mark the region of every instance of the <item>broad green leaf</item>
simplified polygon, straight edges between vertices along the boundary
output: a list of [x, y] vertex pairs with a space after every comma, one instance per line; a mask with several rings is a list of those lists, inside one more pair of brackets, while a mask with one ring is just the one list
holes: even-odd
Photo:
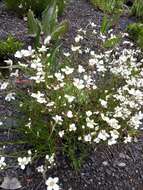
[[31, 10], [29, 10], [28, 15], [28, 29], [29, 33], [33, 35], [35, 38], [35, 47], [39, 46], [40, 40], [41, 27], [40, 22], [38, 19], [35, 19], [34, 14]]
[[40, 29], [40, 28], [39, 24], [38, 19], [35, 19], [34, 14], [31, 10], [29, 10], [28, 15], [28, 31], [31, 35], [32, 34], [36, 36]]
[[47, 7], [43, 13], [42, 16], [42, 29], [46, 36], [50, 35], [54, 30], [56, 26], [57, 20], [57, 14], [56, 7], [56, 3], [51, 4], [53, 5]]
[[104, 16], [102, 22], [101, 26], [100, 31], [102, 34], [105, 34], [109, 26], [109, 22], [107, 16]]
[[56, 28], [54, 32], [53, 31], [51, 35], [53, 40], [57, 40], [61, 37], [67, 32], [69, 27], [69, 23], [66, 21], [62, 21], [64, 22], [60, 23], [60, 25]]

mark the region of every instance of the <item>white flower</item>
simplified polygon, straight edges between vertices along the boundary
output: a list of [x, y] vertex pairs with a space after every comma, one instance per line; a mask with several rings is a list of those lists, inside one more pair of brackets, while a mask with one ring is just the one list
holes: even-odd
[[90, 51], [89, 47], [88, 49], [87, 47], [85, 50], [85, 53], [89, 53]]
[[66, 95], [65, 96], [65, 97], [68, 101], [70, 103], [74, 101], [75, 97], [74, 96]]
[[58, 133], [61, 138], [64, 136], [64, 130], [60, 131], [58, 132], [60, 133]]
[[[42, 82], [45, 82], [45, 79], [43, 75], [44, 73], [42, 75], [42, 72], [40, 76], [40, 72], [39, 75], [30, 77], [31, 80], [36, 80], [34, 81], [38, 84]], [[37, 74], [38, 74], [38, 73], [37, 72]]]
[[140, 111], [141, 112], [137, 113], [133, 116], [131, 118], [128, 123], [130, 125], [136, 129], [138, 129], [141, 124], [142, 124], [141, 120], [143, 119], [143, 113]]
[[105, 41], [106, 37], [106, 36], [101, 33], [100, 32], [100, 36], [101, 40]]
[[81, 28], [77, 30], [79, 31], [77, 32], [84, 32], [82, 33], [86, 34], [86, 30], [84, 30]]
[[23, 56], [22, 52], [20, 51], [16, 51], [15, 55], [13, 55], [17, 58], [22, 58]]
[[28, 46], [28, 50], [22, 49], [24, 50], [18, 51], [16, 52], [15, 55], [16, 58], [28, 57], [32, 55], [34, 51], [34, 49], [33, 51], [31, 46]]
[[66, 67], [61, 69], [61, 71], [65, 73], [67, 75], [72, 74], [74, 70], [74, 68], [71, 68], [67, 66]]
[[95, 30], [94, 29], [92, 33], [94, 34], [97, 34], [97, 31]]
[[51, 36], [47, 36], [44, 41], [44, 45], [45, 45], [49, 44], [51, 40]]
[[112, 145], [117, 143], [116, 139], [112, 138], [108, 140], [108, 145]]
[[44, 166], [42, 165], [40, 166], [39, 166], [36, 168], [39, 173], [44, 173]]
[[55, 105], [55, 103], [54, 102], [50, 102], [45, 106], [50, 107], [51, 107]]
[[48, 47], [47, 49], [46, 46], [43, 45], [37, 50], [40, 52], [47, 52]]
[[0, 126], [4, 125], [3, 124], [2, 120], [1, 122], [0, 120]]
[[28, 150], [28, 155], [32, 155], [32, 151], [30, 150]]
[[93, 113], [91, 111], [86, 111], [86, 114], [89, 118]]
[[59, 72], [60, 73], [56, 73], [54, 74], [57, 79], [57, 80], [62, 82], [64, 78], [64, 75], [63, 75]]
[[94, 22], [90, 22], [90, 24], [92, 27], [96, 27], [97, 26]]
[[2, 83], [0, 88], [1, 90], [5, 90], [7, 87], [9, 83], [7, 82], [3, 82], [5, 83]]
[[105, 130], [101, 130], [98, 135], [98, 139], [100, 139], [104, 141], [108, 139], [107, 138], [111, 137], [110, 136]]
[[96, 124], [97, 123], [93, 122], [95, 121], [88, 118], [86, 118], [87, 126], [89, 128], [93, 129]]
[[78, 51], [80, 50], [80, 46], [73, 46], [72, 44], [71, 49], [73, 52]]
[[78, 68], [78, 72], [81, 73], [85, 72], [85, 68], [84, 70], [83, 66], [79, 65]]
[[91, 142], [92, 139], [90, 134], [84, 136], [84, 141], [87, 142]]
[[112, 119], [105, 116], [103, 115], [105, 114], [101, 114], [102, 119], [108, 123], [110, 127], [114, 128], [115, 129], [120, 129], [121, 126], [119, 124], [118, 120], [117, 120], [114, 118], [112, 118]]
[[23, 4], [21, 3], [18, 7], [21, 9], [22, 7], [23, 9]]
[[15, 100], [15, 93], [10, 93], [6, 95], [5, 100], [9, 102], [12, 100]]
[[124, 143], [127, 143], [132, 141], [132, 137], [129, 136], [129, 135], [126, 137], [124, 137]]
[[55, 153], [54, 155], [54, 152], [51, 156], [47, 155], [45, 156], [47, 157], [45, 157], [47, 161], [51, 164], [55, 163], [54, 162]]
[[10, 59], [6, 60], [4, 62], [11, 66], [13, 65], [13, 61]]
[[57, 115], [53, 117], [54, 121], [59, 124], [63, 124], [62, 123], [63, 120], [61, 116]]
[[19, 70], [17, 68], [16, 71], [11, 73], [10, 72], [10, 77], [14, 77], [12, 76], [17, 77], [19, 76]]
[[82, 36], [78, 34], [75, 38], [75, 42], [77, 43], [81, 41], [79, 40], [83, 40], [83, 36]]
[[89, 59], [89, 65], [92, 66], [96, 65], [97, 61], [98, 60], [91, 58], [93, 59]]
[[70, 53], [68, 52], [64, 52], [63, 54], [64, 56], [69, 57], [70, 55]]
[[104, 108], [107, 108], [107, 101], [106, 101], [102, 99], [99, 100], [101, 104]]
[[28, 122], [25, 126], [29, 128], [30, 130], [31, 126], [31, 122], [32, 121]]
[[112, 130], [111, 132], [110, 130], [111, 137], [114, 139], [118, 139], [119, 137], [119, 132], [116, 130]]
[[37, 59], [32, 60], [30, 66], [31, 68], [36, 69], [37, 69], [37, 70], [42, 68], [42, 66], [43, 68], [42, 63], [40, 58], [35, 58]]
[[33, 93], [32, 92], [31, 97], [35, 98], [37, 102], [42, 104], [47, 102], [44, 97], [44, 93], [43, 95], [39, 90], [37, 93]]
[[23, 20], [26, 21], [29, 19], [25, 16], [24, 18], [23, 16]]
[[80, 90], [84, 88], [84, 81], [82, 79], [76, 78], [75, 78], [73, 83], [75, 87], [76, 87]]
[[3, 169], [6, 165], [5, 161], [5, 157], [1, 157], [0, 160], [0, 169]]
[[70, 124], [69, 129], [70, 133], [72, 131], [76, 131], [76, 129], [77, 129], [75, 124], [73, 123], [74, 124]]
[[19, 157], [18, 159], [18, 163], [20, 166], [22, 170], [24, 170], [27, 164], [28, 166], [29, 162], [31, 162], [31, 157], [22, 157], [24, 158]]
[[59, 182], [59, 178], [57, 177], [54, 178], [50, 177], [49, 176], [48, 181], [47, 179], [45, 183], [47, 186], [47, 190], [59, 190], [60, 188], [58, 184], [57, 183]]
[[68, 111], [67, 113], [67, 117], [70, 118], [74, 117], [73, 116], [73, 115], [72, 111]]

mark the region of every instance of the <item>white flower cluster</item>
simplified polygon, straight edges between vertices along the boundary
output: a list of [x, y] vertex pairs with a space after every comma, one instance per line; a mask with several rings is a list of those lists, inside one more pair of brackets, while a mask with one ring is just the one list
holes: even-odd
[[28, 152], [28, 156], [26, 157], [18, 157], [18, 164], [22, 170], [24, 170], [26, 166], [30, 163], [31, 163], [31, 157], [32, 153], [30, 149]]
[[[42, 62], [41, 50], [36, 54], [32, 53], [32, 60], [30, 64], [30, 68], [36, 71], [36, 76], [31, 77], [36, 83], [40, 84], [46, 81], [46, 87], [50, 93], [51, 97], [39, 90], [36, 92], [30, 94], [37, 102], [46, 106], [48, 111], [52, 113], [50, 125], [54, 125], [54, 131], [56, 126], [61, 126], [58, 132], [58, 137], [63, 138], [67, 134], [79, 133], [79, 128], [83, 132], [78, 136], [78, 140], [88, 142], [93, 142], [98, 143], [105, 140], [110, 145], [115, 144], [118, 140], [122, 139], [125, 143], [130, 142], [132, 138], [129, 135], [122, 137], [122, 132], [126, 127], [127, 131], [134, 129], [138, 129], [141, 123], [143, 116], [140, 110], [143, 104], [143, 95], [142, 91], [143, 85], [143, 78], [142, 64], [143, 60], [138, 61], [137, 57], [143, 53], [138, 49], [123, 49], [121, 52], [119, 47], [103, 52], [96, 52], [88, 47], [87, 46], [86, 51], [89, 56], [88, 64], [89, 68], [87, 73], [83, 65], [78, 65], [77, 69], [67, 66], [62, 66], [56, 73], [46, 76], [44, 69], [46, 68]], [[71, 51], [81, 54], [83, 48], [79, 44], [87, 33], [83, 30], [79, 30], [78, 32], [83, 33], [77, 35], [75, 39], [76, 44], [72, 46]], [[75, 109], [75, 106], [79, 101], [84, 102], [85, 104], [81, 112]], [[101, 94], [99, 94], [102, 88], [99, 79], [107, 84]], [[108, 38], [100, 33], [99, 38], [103, 42]], [[92, 93], [94, 94], [93, 101], [95, 105], [90, 104], [90, 97]], [[109, 35], [111, 39], [115, 38], [115, 35], [110, 30]], [[112, 80], [110, 86], [106, 78], [108, 75]], [[96, 31], [96, 25], [89, 23]], [[71, 53], [67, 52], [65, 56], [71, 57]], [[99, 76], [98, 80], [93, 76]], [[115, 89], [114, 82], [117, 87]]]
[[54, 161], [55, 163], [55, 156], [54, 152], [51, 156], [47, 155], [46, 156], [45, 158], [46, 160], [50, 165], [49, 167], [48, 165], [48, 168], [52, 167], [51, 166], [51, 165], [55, 165]]
[[4, 169], [6, 167], [5, 158], [6, 157], [0, 157], [0, 169]]
[[[109, 145], [113, 145], [119, 141], [126, 143], [131, 142], [141, 124], [143, 117], [143, 113], [141, 112], [143, 104], [143, 54], [140, 49], [136, 48], [129, 42], [123, 40], [122, 46], [119, 45], [109, 50], [104, 49], [96, 51], [88, 47], [82, 47], [82, 42], [86, 36], [87, 31], [80, 29], [71, 47], [71, 52], [64, 53], [65, 57], [76, 62], [78, 57], [82, 58], [81, 54], [83, 53], [87, 55], [87, 59], [81, 61], [73, 67], [60, 63], [58, 69], [54, 72], [50, 72], [51, 67], [49, 50], [46, 45], [50, 42], [51, 38], [50, 36], [47, 37], [44, 44], [36, 51], [29, 47], [29, 49], [16, 52], [15, 56], [19, 59], [23, 58], [19, 64], [19, 66], [30, 72], [29, 76], [29, 80], [33, 80], [33, 86], [26, 91], [26, 92], [32, 100], [29, 105], [30, 115], [31, 115], [33, 107], [40, 112], [40, 116], [43, 121], [41, 125], [38, 117], [28, 118], [25, 125], [30, 131], [35, 130], [38, 138], [42, 133], [42, 129], [44, 134], [42, 140], [46, 137], [45, 141], [49, 140], [59, 147], [59, 143], [66, 142], [68, 147], [68, 142], [77, 141], [85, 143], [96, 143], [105, 142]], [[108, 38], [113, 39], [117, 37], [110, 31], [108, 31], [108, 36], [99, 33], [97, 26], [92, 21], [89, 25], [92, 29], [92, 35], [96, 35], [101, 42], [102, 45]], [[47, 190], [59, 190], [58, 178], [49, 178], [46, 182]], [[18, 160], [21, 169], [25, 169], [26, 165], [31, 162], [31, 154], [27, 157], [19, 157]], [[46, 155], [46, 162], [50, 165], [49, 168], [55, 163], [55, 154], [51, 155], [52, 156]], [[12, 90], [5, 98], [6, 101], [15, 100], [15, 94]], [[0, 84], [0, 90], [6, 90], [10, 85], [9, 83], [5, 82]], [[37, 167], [37, 171], [43, 173], [44, 171], [44, 166], [42, 165]], [[31, 125], [37, 121], [39, 128], [38, 130]], [[2, 158], [0, 163], [3, 167], [5, 165], [4, 158]], [[30, 105], [35, 104], [36, 101], [36, 107]], [[126, 44], [128, 44], [128, 49], [126, 48]], [[85, 66], [84, 61], [88, 64]], [[122, 36], [126, 36], [126, 34], [122, 34]]]

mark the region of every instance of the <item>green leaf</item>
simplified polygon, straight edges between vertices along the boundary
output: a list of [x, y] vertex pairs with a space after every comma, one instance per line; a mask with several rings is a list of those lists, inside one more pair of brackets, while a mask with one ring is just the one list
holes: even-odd
[[31, 10], [29, 10], [28, 15], [28, 29], [29, 33], [33, 35], [35, 38], [35, 47], [39, 46], [40, 41], [41, 27], [40, 21], [37, 19], [35, 19], [34, 14]]
[[57, 2], [58, 8], [58, 15], [61, 15], [63, 12], [65, 5], [65, 4], [64, 0], [60, 0]]
[[34, 14], [31, 10], [29, 10], [28, 15], [28, 31], [29, 33], [34, 35], [35, 37], [40, 31], [40, 27], [38, 19], [35, 19]]
[[57, 28], [56, 27], [55, 31], [52, 32], [51, 36], [53, 40], [57, 40], [61, 37], [68, 31], [69, 25], [68, 21], [64, 21], [62, 22], [61, 22]]
[[43, 13], [42, 16], [42, 30], [45, 34], [47, 36], [51, 34], [54, 30], [56, 26], [57, 22], [57, 14], [56, 7], [56, 3], [51, 4], [53, 5], [47, 7]]
[[107, 16], [104, 16], [102, 22], [101, 26], [100, 31], [102, 34], [105, 34], [106, 32], [109, 27], [109, 22]]
[[106, 48], [112, 48], [116, 46], [120, 41], [121, 39], [118, 37], [114, 37], [116, 38], [112, 38], [105, 41], [103, 46]]

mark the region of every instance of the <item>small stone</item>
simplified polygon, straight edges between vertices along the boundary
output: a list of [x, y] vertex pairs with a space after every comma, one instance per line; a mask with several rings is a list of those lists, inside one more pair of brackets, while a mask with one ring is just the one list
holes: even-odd
[[4, 189], [13, 190], [18, 189], [22, 187], [20, 182], [19, 181], [16, 177], [13, 177], [11, 178], [7, 176], [8, 177], [4, 177], [4, 180], [0, 187]]
[[122, 162], [117, 164], [119, 165], [117, 166], [121, 167], [125, 167], [126, 165], [126, 163]]
[[108, 164], [108, 161], [104, 161], [101, 163], [105, 166], [109, 165]]
[[120, 158], [124, 158], [125, 160], [126, 156], [124, 153], [120, 153], [119, 156]]

